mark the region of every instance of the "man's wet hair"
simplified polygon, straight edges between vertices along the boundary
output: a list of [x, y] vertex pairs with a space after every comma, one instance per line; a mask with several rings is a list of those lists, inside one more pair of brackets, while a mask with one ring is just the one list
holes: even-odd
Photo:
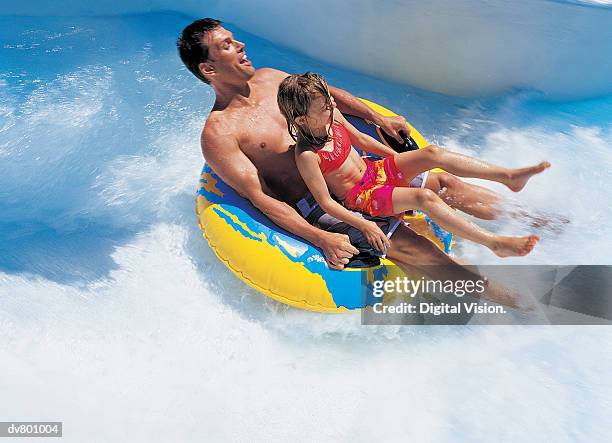
[[202, 73], [199, 68], [199, 64], [208, 60], [208, 47], [204, 40], [205, 35], [211, 31], [222, 25], [222, 21], [211, 18], [204, 18], [195, 21], [183, 29], [181, 35], [177, 41], [177, 46], [179, 53], [181, 59], [187, 68], [198, 78], [207, 84], [210, 83]]
[[298, 133], [305, 140], [312, 144], [317, 144], [328, 141], [329, 137], [315, 141], [309, 129], [303, 128], [295, 122], [296, 118], [302, 116], [306, 116], [314, 100], [320, 95], [325, 99], [326, 106], [331, 107], [331, 97], [326, 80], [321, 75], [311, 72], [307, 72], [303, 74], [296, 74], [286, 77], [281, 83], [279, 87], [277, 98], [278, 105], [281, 112], [287, 121], [288, 131], [292, 138], [297, 142], [298, 138]]

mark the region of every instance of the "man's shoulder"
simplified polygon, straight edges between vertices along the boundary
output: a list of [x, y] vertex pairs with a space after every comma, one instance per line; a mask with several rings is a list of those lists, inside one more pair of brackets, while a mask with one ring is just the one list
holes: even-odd
[[219, 111], [212, 110], [206, 119], [204, 126], [203, 131], [217, 131], [221, 130], [225, 126], [227, 126], [227, 110]]
[[202, 137], [208, 136], [208, 137], [221, 135], [226, 129], [228, 119], [225, 117], [224, 119], [224, 111], [211, 111], [205, 122], [204, 126], [202, 130]]
[[227, 146], [230, 139], [235, 140], [235, 131], [232, 130], [231, 123], [233, 119], [227, 117], [224, 111], [212, 111], [208, 117], [204, 126], [201, 132], [201, 146], [203, 151], [214, 149], [217, 146], [223, 145]]
[[265, 67], [267, 68], [261, 68], [256, 71], [256, 75], [260, 78], [270, 79], [272, 78], [281, 80], [290, 75], [285, 72], [277, 69], [271, 68]]

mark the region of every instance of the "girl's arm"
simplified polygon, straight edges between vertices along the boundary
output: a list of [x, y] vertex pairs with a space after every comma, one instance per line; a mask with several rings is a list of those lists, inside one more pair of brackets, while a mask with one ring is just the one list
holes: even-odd
[[382, 252], [390, 245], [389, 240], [376, 223], [365, 219], [352, 213], [332, 198], [322, 173], [320, 169], [318, 156], [314, 152], [305, 150], [300, 152], [298, 147], [296, 147], [296, 164], [303, 179], [313, 196], [320, 206], [325, 212], [338, 219], [353, 226], [363, 232], [368, 242], [376, 249]]
[[396, 155], [398, 153], [391, 148], [376, 140], [372, 137], [358, 130], [346, 120], [340, 111], [336, 108], [334, 111], [334, 119], [343, 125], [348, 131], [353, 145], [363, 150], [378, 156], [385, 157]]

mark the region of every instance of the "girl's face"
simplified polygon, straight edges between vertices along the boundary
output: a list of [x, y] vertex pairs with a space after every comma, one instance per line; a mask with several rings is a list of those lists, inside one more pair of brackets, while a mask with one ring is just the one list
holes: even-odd
[[329, 102], [323, 95], [318, 95], [312, 102], [304, 123], [314, 132], [321, 132], [326, 130], [325, 126], [332, 122], [333, 111], [336, 106], [333, 97], [330, 96]]

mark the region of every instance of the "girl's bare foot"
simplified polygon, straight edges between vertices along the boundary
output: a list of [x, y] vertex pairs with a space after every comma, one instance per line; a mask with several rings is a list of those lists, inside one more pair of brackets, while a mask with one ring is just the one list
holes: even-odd
[[531, 236], [519, 237], [513, 237], [497, 236], [490, 247], [491, 250], [497, 255], [501, 257], [516, 256], [523, 256], [528, 254], [532, 251], [536, 244], [541, 239], [535, 235], [529, 235]]
[[520, 168], [511, 170], [508, 179], [503, 183], [514, 192], [518, 192], [523, 189], [527, 182], [532, 176], [540, 173], [551, 166], [550, 162], [544, 161], [537, 165], [529, 167], [524, 168]]

